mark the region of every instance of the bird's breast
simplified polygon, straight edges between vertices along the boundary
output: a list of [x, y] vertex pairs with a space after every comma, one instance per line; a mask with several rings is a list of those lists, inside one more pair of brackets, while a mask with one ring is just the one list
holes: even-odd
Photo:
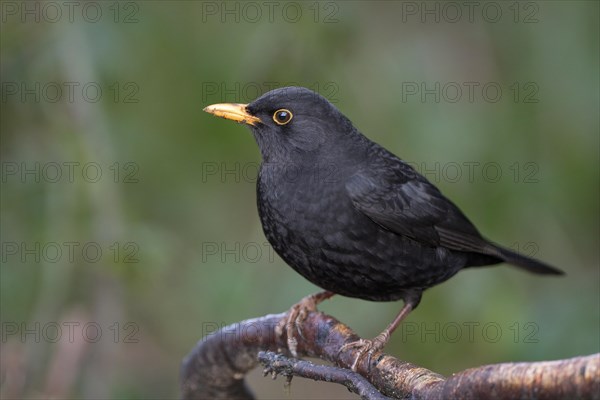
[[257, 191], [258, 210], [265, 235], [275, 250], [288, 264], [307, 279], [323, 288], [343, 295], [374, 300], [394, 300], [402, 297], [405, 290], [417, 287], [424, 288], [436, 283], [431, 279], [446, 274], [450, 276], [458, 270], [462, 261], [439, 256], [436, 248], [425, 246], [381, 227], [355, 208], [345, 189], [345, 179], [323, 179], [313, 173], [304, 173], [300, 175], [287, 175], [282, 172], [263, 168], [259, 175]]
[[264, 224], [265, 222], [284, 226], [289, 231], [299, 233], [309, 238], [309, 235], [320, 236], [323, 232], [323, 222], [337, 226], [350, 218], [347, 212], [352, 206], [346, 194], [342, 177], [336, 177], [324, 167], [316, 168], [281, 168], [275, 169], [271, 167], [261, 169], [257, 188], [259, 211]]
[[307, 166], [303, 169], [267, 166], [261, 169], [258, 181], [257, 198], [259, 213], [265, 234], [276, 250], [280, 249], [280, 253], [289, 248], [302, 248], [303, 255], [311, 248], [316, 250], [324, 246], [327, 235], [333, 235], [348, 228], [354, 210], [346, 194], [342, 177], [336, 176], [325, 167], [316, 168]]

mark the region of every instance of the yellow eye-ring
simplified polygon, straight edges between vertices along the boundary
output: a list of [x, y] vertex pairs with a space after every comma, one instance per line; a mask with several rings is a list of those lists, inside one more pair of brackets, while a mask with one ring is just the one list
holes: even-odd
[[284, 109], [278, 109], [273, 115], [273, 121], [279, 125], [284, 125], [290, 122], [293, 116], [293, 115], [290, 110]]

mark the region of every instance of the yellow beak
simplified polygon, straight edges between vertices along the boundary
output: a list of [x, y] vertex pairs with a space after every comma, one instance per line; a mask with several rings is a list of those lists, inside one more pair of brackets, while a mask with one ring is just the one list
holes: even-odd
[[259, 118], [252, 115], [247, 112], [246, 108], [247, 104], [222, 103], [220, 104], [216, 104], [210, 105], [204, 108], [203, 111], [210, 113], [216, 116], [235, 121], [235, 122], [248, 124], [253, 126], [257, 123], [262, 122]]

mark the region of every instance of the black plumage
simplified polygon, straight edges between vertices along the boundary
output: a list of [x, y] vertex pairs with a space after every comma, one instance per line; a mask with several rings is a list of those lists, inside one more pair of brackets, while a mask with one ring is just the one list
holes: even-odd
[[248, 105], [219, 104], [204, 109], [216, 115], [248, 124], [259, 146], [263, 160], [257, 186], [257, 202], [264, 233], [276, 252], [296, 271], [315, 284], [330, 292], [373, 301], [389, 301], [403, 299], [405, 303], [402, 315], [388, 327], [386, 335], [366, 344], [369, 350], [381, 348], [402, 318], [418, 305], [423, 291], [450, 278], [463, 268], [507, 262], [535, 273], [548, 274], [563, 274], [559, 270], [534, 259], [521, 255], [485, 239], [463, 213], [432, 184], [409, 165], [382, 147], [363, 136], [341, 112], [323, 97], [305, 88], [287, 87], [270, 91]]

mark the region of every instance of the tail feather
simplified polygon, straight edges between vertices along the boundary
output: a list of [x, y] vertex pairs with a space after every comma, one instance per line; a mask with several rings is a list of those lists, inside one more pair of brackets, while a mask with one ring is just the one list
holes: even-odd
[[563, 271], [537, 260], [517, 253], [511, 250], [495, 245], [499, 258], [508, 263], [524, 269], [530, 272], [538, 274], [555, 275], [565, 275]]

